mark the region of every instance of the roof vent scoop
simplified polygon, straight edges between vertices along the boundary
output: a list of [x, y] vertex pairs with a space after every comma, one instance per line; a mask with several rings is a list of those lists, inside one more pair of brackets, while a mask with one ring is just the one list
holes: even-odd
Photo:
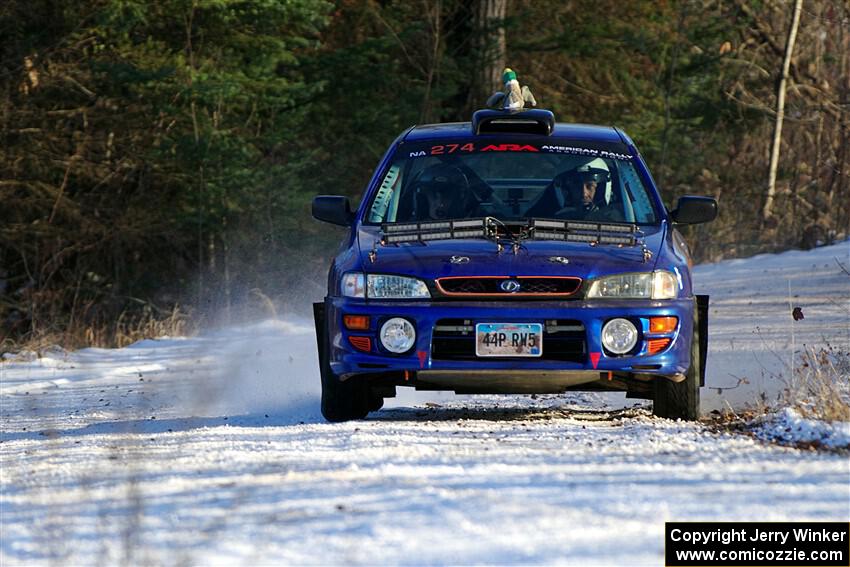
[[475, 112], [472, 118], [472, 130], [474, 134], [511, 133], [535, 134], [548, 136], [552, 134], [555, 124], [554, 114], [550, 110], [536, 109], [514, 112], [502, 110], [483, 109]]

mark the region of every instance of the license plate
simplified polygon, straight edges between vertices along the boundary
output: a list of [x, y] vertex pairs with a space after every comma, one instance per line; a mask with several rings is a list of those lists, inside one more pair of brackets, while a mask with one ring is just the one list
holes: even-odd
[[536, 323], [478, 323], [476, 327], [476, 356], [481, 357], [538, 357], [542, 355], [542, 343], [543, 333], [542, 324]]

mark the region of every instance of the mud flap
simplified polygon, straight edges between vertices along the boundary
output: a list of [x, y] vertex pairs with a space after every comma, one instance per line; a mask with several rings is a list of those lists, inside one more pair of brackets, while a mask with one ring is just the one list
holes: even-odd
[[710, 295], [696, 295], [697, 311], [698, 317], [700, 368], [700, 386], [705, 386], [706, 362], [707, 358], [708, 338], [709, 296]]
[[313, 311], [319, 361], [320, 365], [324, 359], [324, 351], [325, 343], [324, 339], [325, 329], [325, 302], [319, 302], [317, 303], [313, 303]]

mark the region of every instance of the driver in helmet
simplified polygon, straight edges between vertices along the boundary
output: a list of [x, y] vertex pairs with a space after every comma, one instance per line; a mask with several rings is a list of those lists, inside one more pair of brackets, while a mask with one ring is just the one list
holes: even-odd
[[613, 209], [606, 204], [604, 192], [611, 175], [604, 160], [598, 158], [588, 163], [584, 164], [555, 176], [550, 187], [541, 199], [526, 212], [527, 217], [551, 217], [575, 220], [620, 220]]
[[576, 208], [585, 215], [600, 209], [597, 197], [597, 189], [606, 184], [609, 178], [609, 170], [592, 166], [596, 164], [591, 163], [580, 166], [556, 177], [553, 181], [556, 189], [563, 198], [563, 208], [568, 207]]
[[476, 208], [478, 204], [472, 193], [467, 176], [456, 166], [445, 164], [437, 164], [428, 167], [422, 171], [417, 182], [416, 198], [417, 216], [418, 220], [438, 220], [467, 218]]

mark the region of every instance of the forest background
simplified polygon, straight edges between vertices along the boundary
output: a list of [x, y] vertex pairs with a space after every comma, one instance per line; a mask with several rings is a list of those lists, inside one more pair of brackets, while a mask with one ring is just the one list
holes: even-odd
[[[721, 204], [715, 223], [686, 230], [697, 262], [794, 247], [808, 247], [846, 237], [850, 223], [850, 2], [843, 0], [663, 0], [652, 2], [609, 0], [337, 0], [4, 0], [0, 5], [0, 351], [47, 344], [120, 346], [144, 336], [188, 332], [200, 326], [309, 309], [309, 301], [323, 296], [326, 270], [342, 232], [310, 219], [310, 201], [315, 194], [345, 194], [357, 201], [385, 148], [404, 129], [416, 123], [466, 120], [499, 85], [506, 63], [560, 121], [617, 124], [633, 137], [653, 171], [668, 208], [683, 194], [711, 195]], [[779, 116], [782, 126], [774, 183], [769, 178]]]

